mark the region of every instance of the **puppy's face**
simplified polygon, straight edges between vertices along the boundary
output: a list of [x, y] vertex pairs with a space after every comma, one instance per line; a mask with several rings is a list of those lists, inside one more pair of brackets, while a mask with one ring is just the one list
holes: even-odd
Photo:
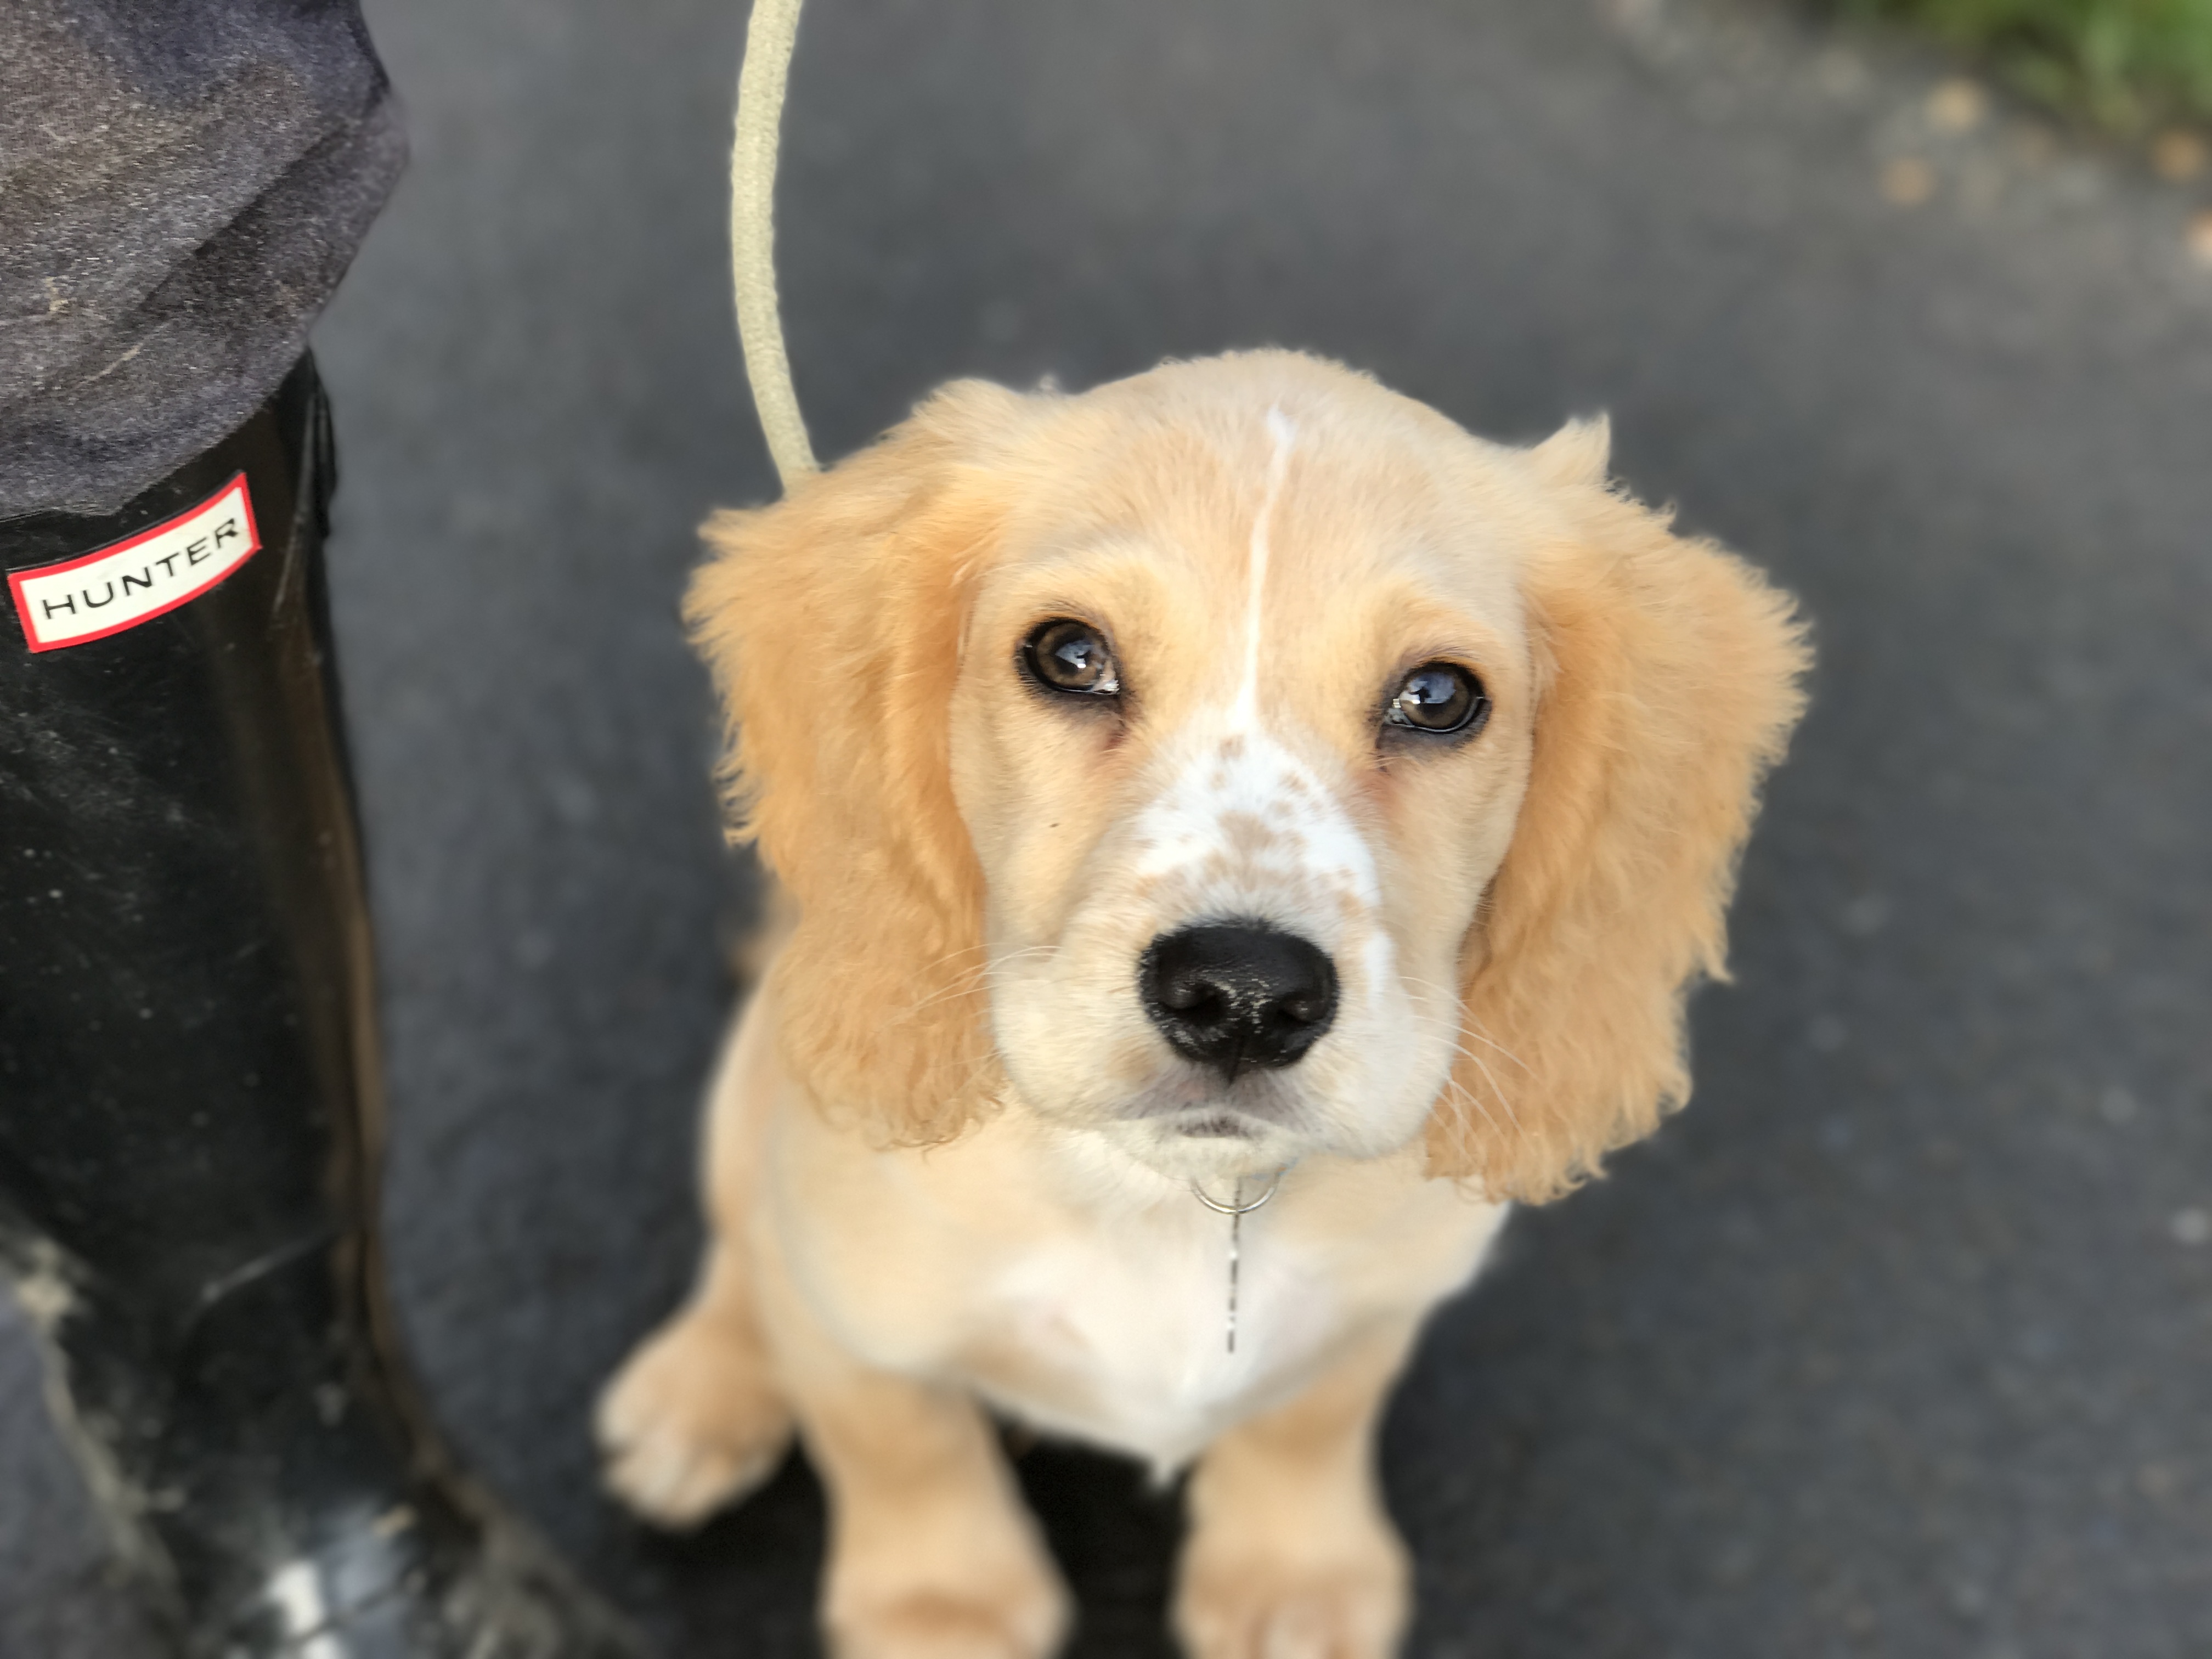
[[1462, 957], [1486, 889], [1506, 853], [1528, 775], [1534, 678], [1520, 570], [1531, 541], [1557, 530], [1521, 459], [1348, 375], [1331, 384], [1189, 388], [1169, 372], [1068, 402], [999, 462], [1013, 484], [996, 560], [974, 591], [951, 713], [953, 789], [981, 868], [990, 1017], [999, 1057], [1021, 1103], [1054, 1121], [1099, 1132], [1164, 1174], [1205, 1179], [1266, 1171], [1318, 1152], [1372, 1158], [1413, 1139], [1468, 1043], [1460, 998]]
[[1376, 1157], [1425, 1132], [1427, 1169], [1531, 1200], [1564, 1192], [1687, 1093], [1681, 1013], [1687, 987], [1721, 969], [1725, 905], [1761, 778], [1797, 716], [1805, 648], [1789, 601], [1739, 560], [1606, 488], [1603, 428], [1577, 425], [1525, 452], [1479, 441], [1434, 412], [1327, 362], [1270, 351], [1171, 366], [1074, 398], [957, 383], [886, 438], [764, 510], [718, 515], [686, 611], [729, 702], [739, 821], [799, 900], [800, 921], [777, 967], [784, 1057], [827, 1110], [907, 1145], [955, 1136], [994, 1097], [1110, 1138], [1164, 1173], [1206, 1178], [1261, 1172], [1317, 1152]]

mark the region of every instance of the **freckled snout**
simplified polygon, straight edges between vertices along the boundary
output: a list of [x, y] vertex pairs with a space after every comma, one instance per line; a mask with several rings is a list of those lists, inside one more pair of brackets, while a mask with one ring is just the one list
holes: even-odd
[[1328, 1029], [1337, 1008], [1337, 978], [1331, 959], [1306, 939], [1277, 929], [1246, 922], [1190, 927], [1155, 939], [1139, 963], [1139, 993], [1147, 1013], [1170, 1045], [1185, 1058], [1218, 1071], [1230, 1083], [1249, 1068], [1287, 1066], [1297, 1062]]

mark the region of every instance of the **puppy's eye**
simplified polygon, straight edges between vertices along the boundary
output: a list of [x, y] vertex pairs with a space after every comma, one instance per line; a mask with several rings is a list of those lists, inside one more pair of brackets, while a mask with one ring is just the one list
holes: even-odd
[[1402, 684], [1386, 708], [1383, 718], [1387, 726], [1439, 736], [1468, 733], [1479, 729], [1486, 720], [1492, 705], [1480, 680], [1469, 671], [1448, 662], [1431, 662], [1415, 669]]
[[1056, 619], [1042, 623], [1027, 636], [1022, 648], [1023, 661], [1031, 675], [1048, 689], [1072, 695], [1103, 697], [1115, 696], [1121, 691], [1118, 667], [1103, 635], [1091, 624], [1071, 619]]

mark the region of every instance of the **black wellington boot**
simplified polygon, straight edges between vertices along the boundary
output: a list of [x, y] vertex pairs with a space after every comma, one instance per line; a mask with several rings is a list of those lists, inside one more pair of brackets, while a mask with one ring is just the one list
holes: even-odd
[[370, 945], [356, 830], [337, 715], [321, 549], [333, 471], [326, 409], [312, 365], [304, 361], [263, 410], [226, 442], [106, 520], [49, 514], [0, 524], [14, 616], [0, 617], [0, 1246], [45, 1340], [60, 1424], [115, 1534], [196, 1659], [631, 1659], [632, 1638], [538, 1544], [457, 1476], [413, 1401], [383, 1304], [375, 1226], [379, 1115]]

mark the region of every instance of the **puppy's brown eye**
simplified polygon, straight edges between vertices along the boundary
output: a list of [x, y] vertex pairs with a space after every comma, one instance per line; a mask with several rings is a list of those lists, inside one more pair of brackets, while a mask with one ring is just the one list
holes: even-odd
[[1116, 663], [1103, 636], [1090, 624], [1072, 619], [1057, 619], [1041, 624], [1026, 637], [1021, 651], [1024, 665], [1036, 681], [1050, 690], [1077, 696], [1112, 697], [1121, 690]]
[[1402, 684], [1386, 708], [1383, 718], [1387, 726], [1438, 736], [1469, 733], [1480, 728], [1488, 717], [1491, 703], [1480, 680], [1469, 671], [1448, 662], [1431, 662], [1414, 670]]

